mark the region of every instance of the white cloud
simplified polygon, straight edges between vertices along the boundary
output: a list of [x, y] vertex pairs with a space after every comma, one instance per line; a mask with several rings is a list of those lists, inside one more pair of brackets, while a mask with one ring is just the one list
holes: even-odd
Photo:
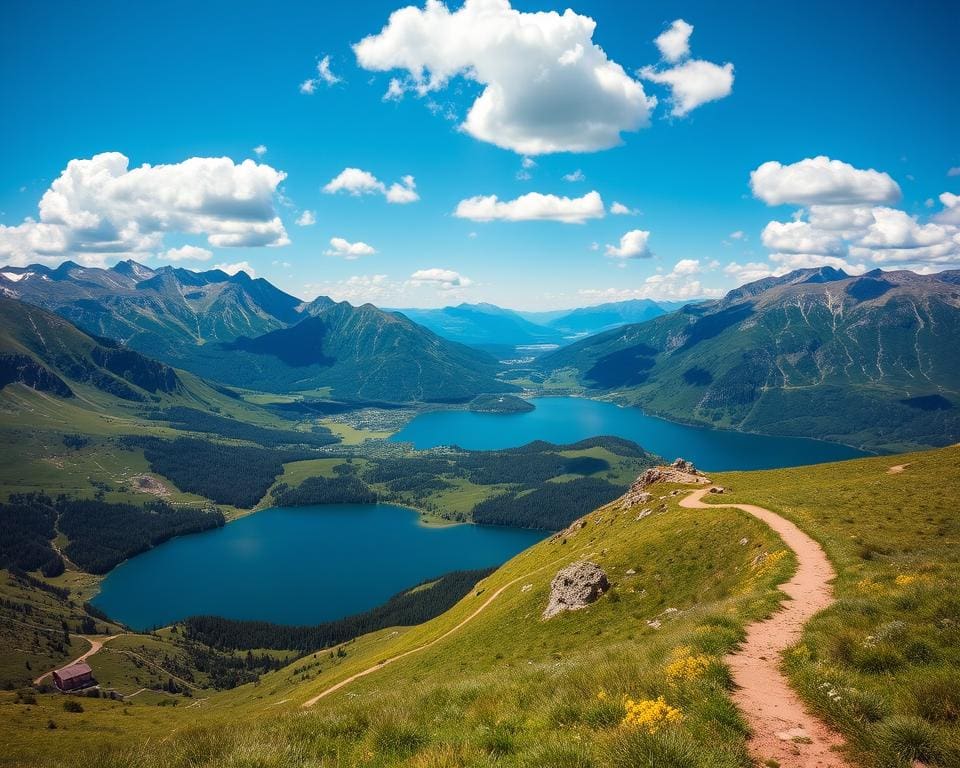
[[253, 152], [260, 158], [267, 153], [268, 149], [264, 144], [260, 144], [253, 148]]
[[473, 281], [457, 272], [449, 269], [431, 268], [418, 270], [411, 275], [409, 283], [414, 286], [432, 286], [444, 290], [451, 290], [470, 286]]
[[331, 70], [329, 55], [324, 55], [319, 61], [317, 65], [317, 70], [319, 78], [329, 85], [333, 85], [342, 81], [342, 79], [334, 74]]
[[795, 254], [817, 254], [839, 256], [845, 252], [845, 245], [842, 238], [833, 233], [817, 229], [807, 222], [799, 221], [784, 222], [770, 221], [764, 229], [761, 236], [764, 246], [773, 251]]
[[304, 286], [313, 298], [323, 294], [336, 301], [347, 301], [355, 305], [366, 303], [382, 304], [402, 292], [402, 288], [396, 283], [389, 280], [386, 274], [376, 274], [372, 275], [355, 275], [343, 280], [313, 284], [308, 284]]
[[331, 256], [341, 257], [347, 260], [355, 260], [363, 256], [373, 255], [377, 253], [376, 249], [360, 240], [352, 243], [343, 238], [337, 237], [333, 237], [330, 241], [330, 249], [326, 250], [324, 255]]
[[537, 165], [536, 161], [532, 158], [527, 156], [523, 156], [521, 163], [522, 168], [528, 170], [536, 167]]
[[414, 202], [420, 199], [415, 189], [416, 185], [414, 177], [410, 175], [403, 176], [401, 182], [394, 183], [389, 187], [370, 172], [357, 168], [347, 167], [323, 187], [323, 191], [328, 194], [335, 194], [339, 192], [346, 192], [354, 196], [359, 196], [367, 194], [382, 194], [389, 203], [402, 204]]
[[500, 201], [496, 195], [478, 196], [460, 201], [454, 213], [456, 217], [486, 222], [495, 220], [516, 221], [529, 221], [538, 220], [568, 223], [582, 223], [589, 219], [602, 218], [604, 214], [604, 204], [598, 192], [592, 191], [579, 198], [572, 198], [533, 192], [521, 196], [511, 201]]
[[583, 173], [581, 169], [576, 169], [576, 170], [563, 176], [563, 180], [570, 182], [581, 182], [586, 180], [586, 177]]
[[640, 212], [636, 209], [633, 209], [615, 200], [610, 207], [610, 213], [613, 215], [635, 215]]
[[677, 62], [690, 54], [689, 39], [694, 27], [682, 19], [676, 19], [669, 28], [658, 36], [654, 41], [663, 58], [669, 62]]
[[868, 264], [919, 269], [960, 264], [960, 214], [954, 214], [949, 206], [960, 198], [948, 194], [944, 200], [945, 208], [926, 223], [900, 209], [883, 206], [847, 205], [815, 205], [800, 210], [791, 222], [770, 222], [763, 231], [763, 244], [773, 252], [770, 257], [782, 274], [785, 269], [828, 265], [843, 269], [852, 274], [862, 273]]
[[195, 246], [189, 245], [185, 245], [179, 248], [172, 248], [161, 254], [160, 258], [164, 260], [173, 261], [191, 260], [200, 261], [205, 261], [211, 259], [213, 254], [210, 250]]
[[737, 241], [744, 240], [746, 237], [745, 232], [741, 230], [738, 230], [733, 232], [728, 235], [729, 239]]
[[429, 0], [423, 9], [411, 6], [394, 11], [380, 33], [366, 37], [353, 47], [359, 66], [372, 71], [406, 70], [404, 81], [391, 82], [390, 93], [412, 91], [421, 96], [441, 90], [458, 76], [479, 83], [483, 89], [471, 106], [461, 128], [474, 138], [528, 155], [567, 151], [597, 151], [621, 144], [621, 133], [646, 126], [656, 100], [646, 96], [642, 84], [629, 76], [620, 65], [608, 59], [603, 49], [594, 43], [595, 20], [568, 10], [564, 12], [525, 13], [513, 9], [507, 0], [465, 0], [462, 7], [452, 12], [438, 0]]
[[947, 176], [950, 177], [960, 176], [960, 166], [956, 166], [958, 167], [953, 167], [949, 168], [947, 172]]
[[242, 262], [230, 263], [221, 263], [213, 265], [213, 269], [220, 270], [232, 276], [242, 271], [246, 273], [252, 278], [256, 278], [256, 272], [247, 261], [240, 261]]
[[415, 190], [416, 185], [414, 177], [411, 175], [402, 176], [402, 181], [398, 183], [394, 183], [386, 190], [386, 198], [389, 203], [400, 204], [405, 204], [415, 202], [419, 200], [419, 196]]
[[300, 92], [306, 95], [311, 95], [315, 93], [317, 87], [322, 83], [331, 86], [342, 82], [342, 79], [333, 73], [331, 69], [330, 56], [326, 55], [317, 61], [317, 76], [304, 81], [299, 85]]
[[191, 158], [180, 163], [130, 168], [128, 158], [115, 151], [84, 159], [71, 160], [39, 202], [39, 220], [29, 218], [17, 226], [0, 226], [0, 258], [11, 263], [58, 262], [68, 257], [89, 265], [159, 250], [168, 231], [205, 236], [210, 246], [282, 246], [290, 243], [274, 205], [278, 187], [286, 174], [249, 159], [238, 164], [229, 158]]
[[698, 279], [692, 279], [702, 270], [699, 260], [685, 259], [677, 262], [669, 273], [657, 273], [646, 278], [640, 287], [632, 288], [582, 289], [577, 293], [591, 303], [622, 301], [632, 299], [675, 300], [689, 300], [722, 296], [724, 292], [722, 289], [705, 287]]
[[888, 203], [899, 201], [901, 195], [900, 188], [888, 174], [871, 169], [865, 170], [858, 169], [849, 164], [823, 156], [818, 156], [787, 165], [774, 161], [764, 163], [751, 173], [750, 183], [754, 196], [770, 205], [777, 205], [787, 203], [799, 205], [824, 204], [855, 204]]
[[618, 246], [607, 244], [605, 250], [607, 256], [620, 259], [637, 259], [648, 258], [652, 256], [647, 243], [651, 232], [637, 229], [629, 231], [622, 236]]
[[663, 71], [659, 71], [651, 67], [645, 67], [639, 71], [642, 77], [653, 82], [669, 86], [671, 90], [672, 115], [679, 117], [684, 116], [702, 104], [724, 98], [731, 93], [734, 81], [733, 64], [727, 63], [721, 66], [705, 60], [689, 60], [684, 63]]
[[314, 211], [310, 210], [304, 210], [296, 220], [295, 223], [299, 226], [304, 227], [313, 226], [316, 222], [316, 216]]
[[773, 275], [773, 268], [769, 263], [759, 262], [749, 262], [745, 264], [741, 264], [736, 262], [731, 262], [724, 267], [724, 273], [730, 277], [739, 285], [755, 281]]
[[960, 226], [960, 195], [946, 192], [939, 195], [939, 199], [945, 208], [934, 217], [935, 221]]

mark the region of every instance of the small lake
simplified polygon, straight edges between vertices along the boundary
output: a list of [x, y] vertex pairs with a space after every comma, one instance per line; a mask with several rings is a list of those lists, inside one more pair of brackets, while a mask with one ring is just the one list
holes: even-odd
[[566, 445], [593, 436], [610, 435], [632, 440], [644, 448], [669, 460], [680, 457], [693, 461], [698, 467], [711, 471], [766, 469], [828, 462], [871, 455], [857, 449], [839, 444], [804, 438], [778, 437], [685, 425], [646, 415], [639, 409], [583, 398], [547, 397], [530, 400], [537, 407], [534, 411], [518, 414], [494, 414], [465, 411], [439, 411], [420, 414], [389, 440], [412, 442], [419, 450], [447, 444], [473, 450], [488, 450], [515, 447], [537, 440]]
[[237, 619], [253, 619], [293, 625], [314, 624], [361, 612], [384, 603], [389, 597], [420, 582], [452, 571], [497, 566], [548, 535], [544, 532], [475, 525], [423, 526], [414, 510], [390, 504], [326, 506], [267, 509], [208, 532], [176, 538], [126, 562], [108, 574], [92, 604], [136, 630], [165, 625], [192, 615], [212, 614]]

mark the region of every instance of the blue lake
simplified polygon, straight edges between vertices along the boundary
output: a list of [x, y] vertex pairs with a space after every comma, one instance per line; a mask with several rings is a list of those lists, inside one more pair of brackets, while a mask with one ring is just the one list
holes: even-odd
[[805, 438], [777, 437], [684, 425], [647, 415], [638, 409], [582, 398], [534, 398], [535, 411], [518, 414], [489, 414], [466, 411], [436, 411], [419, 415], [389, 439], [396, 441], [408, 441], [420, 449], [446, 445], [457, 445], [465, 449], [486, 450], [516, 447], [537, 440], [565, 444], [596, 436], [610, 435], [632, 440], [647, 450], [671, 460], [679, 456], [691, 460], [701, 468], [712, 471], [762, 469], [804, 465], [853, 458], [869, 454], [848, 446]]
[[393, 595], [422, 581], [455, 570], [496, 566], [545, 537], [544, 532], [471, 525], [432, 527], [422, 525], [415, 510], [389, 504], [271, 508], [236, 521], [214, 531], [176, 538], [124, 563], [108, 574], [93, 604], [137, 630], [164, 625], [191, 615], [211, 614], [240, 619], [254, 619], [286, 624], [313, 624], [346, 616], [380, 605]]

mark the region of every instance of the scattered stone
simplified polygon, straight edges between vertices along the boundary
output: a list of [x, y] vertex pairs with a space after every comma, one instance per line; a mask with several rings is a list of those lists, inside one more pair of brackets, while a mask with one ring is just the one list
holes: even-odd
[[743, 538], [740, 539], [739, 543], [742, 547], [743, 546], [747, 545], [748, 541], [749, 540], [745, 537]]
[[653, 513], [651, 508], [644, 508], [639, 514], [636, 519], [638, 521], [643, 519]]
[[726, 490], [721, 486], [714, 486], [709, 489], [709, 493], [714, 494], [723, 494]]
[[523, 593], [525, 593], [531, 590], [533, 585], [531, 584], [527, 584], [522, 586], [521, 591]]
[[632, 569], [628, 569], [625, 573], [625, 575], [634, 575], [636, 574], [636, 570], [631, 568]]
[[588, 561], [578, 561], [560, 569], [551, 583], [551, 592], [547, 606], [543, 614], [543, 619], [548, 619], [562, 612], [582, 609], [594, 602], [609, 589], [609, 581], [604, 571], [595, 563]]
[[647, 620], [646, 623], [649, 627], [654, 629], [658, 629], [662, 626], [662, 622], [658, 620], [654, 619], [655, 620]]

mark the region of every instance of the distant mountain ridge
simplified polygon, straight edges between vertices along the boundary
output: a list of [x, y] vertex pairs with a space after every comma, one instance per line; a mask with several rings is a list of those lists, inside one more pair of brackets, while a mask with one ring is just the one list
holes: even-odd
[[762, 432], [827, 437], [868, 447], [883, 448], [946, 444], [960, 440], [960, 293], [956, 271], [924, 276], [907, 271], [885, 272], [878, 270], [854, 277], [830, 268], [797, 271], [744, 285], [719, 300], [686, 307], [653, 320], [608, 331], [547, 355], [537, 362], [546, 371], [572, 370], [587, 389], [616, 393], [623, 400], [671, 418]]
[[39, 265], [23, 268], [0, 268], [0, 294], [51, 310], [97, 336], [111, 339], [164, 362], [223, 383], [272, 391], [308, 391], [328, 389], [333, 396], [347, 400], [466, 402], [480, 394], [512, 391], [517, 388], [497, 380], [497, 362], [486, 354], [439, 337], [411, 321], [367, 304], [359, 308], [321, 296], [307, 303], [241, 271], [232, 276], [218, 269], [199, 272], [168, 266], [157, 269], [126, 260], [109, 269], [87, 268], [68, 261], [54, 269]]
[[512, 310], [487, 303], [457, 305], [436, 309], [394, 309], [445, 338], [476, 346], [517, 346], [547, 344], [563, 345], [575, 339], [631, 323], [641, 322], [664, 314], [682, 306], [685, 302], [659, 302], [648, 299], [637, 299], [572, 309], [537, 312]]

